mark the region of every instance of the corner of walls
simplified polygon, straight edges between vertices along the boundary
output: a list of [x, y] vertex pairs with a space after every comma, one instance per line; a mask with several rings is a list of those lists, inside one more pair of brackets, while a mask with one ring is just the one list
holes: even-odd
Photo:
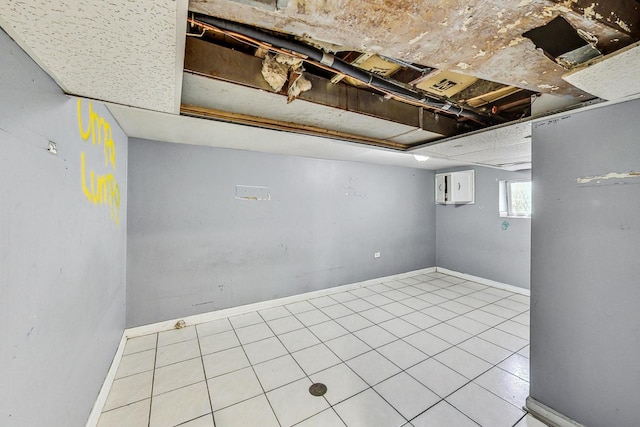
[[440, 268], [456, 271], [527, 289], [530, 287], [530, 270], [531, 218], [504, 218], [499, 216], [498, 180], [530, 179], [530, 171], [511, 172], [486, 167], [472, 166], [437, 171], [437, 173], [474, 169], [475, 173], [475, 203], [466, 205], [436, 205], [436, 265]]
[[0, 426], [77, 426], [85, 423], [117, 348], [124, 329], [126, 224], [127, 138], [103, 105], [68, 97], [4, 32], [0, 31], [1, 80], [0, 121], [0, 189], [3, 199], [0, 215], [0, 294], [0, 322], [3, 326], [3, 344], [0, 348], [0, 379]]

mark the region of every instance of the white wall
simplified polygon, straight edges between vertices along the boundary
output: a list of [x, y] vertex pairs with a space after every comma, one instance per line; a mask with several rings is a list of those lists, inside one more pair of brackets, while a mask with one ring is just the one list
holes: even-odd
[[[640, 310], [640, 176], [628, 174], [640, 171], [639, 121], [640, 101], [636, 100], [566, 115], [560, 120], [541, 120], [533, 126], [533, 198], [535, 214], [532, 223], [531, 306], [531, 397], [588, 427], [637, 426], [640, 418], [638, 399], [640, 392]], [[610, 173], [621, 174], [619, 178], [605, 177]]]
[[[432, 171], [352, 162], [325, 160], [132, 139], [130, 143], [128, 265], [128, 325], [132, 326], [230, 307], [435, 266], [435, 213]], [[235, 193], [237, 184], [270, 187], [270, 201], [236, 200]], [[374, 252], [381, 252], [381, 258], [374, 259]]]
[[[499, 216], [499, 180], [530, 180], [530, 171], [511, 172], [481, 167], [474, 167], [475, 173], [475, 204], [463, 205], [437, 205], [436, 213], [437, 247], [436, 264], [440, 267], [528, 289], [530, 271], [531, 218], [507, 218]], [[457, 171], [471, 168], [458, 168]]]
[[[93, 102], [94, 113], [110, 124], [114, 145], [107, 153], [114, 154], [115, 169], [110, 154], [105, 166], [105, 144], [95, 146], [91, 141], [88, 102], [82, 101], [83, 131], [89, 133], [87, 142], [80, 134], [77, 99], [65, 96], [56, 85], [4, 32], [0, 31], [0, 185], [0, 337], [0, 426], [84, 426], [123, 333], [125, 315], [126, 209], [127, 138], [103, 106]], [[96, 177], [111, 174], [119, 187], [119, 208], [88, 199], [83, 188], [83, 180], [91, 194], [91, 171]], [[48, 151], [50, 141], [56, 144], [57, 155]], [[82, 152], [85, 159], [85, 177], [82, 171]]]

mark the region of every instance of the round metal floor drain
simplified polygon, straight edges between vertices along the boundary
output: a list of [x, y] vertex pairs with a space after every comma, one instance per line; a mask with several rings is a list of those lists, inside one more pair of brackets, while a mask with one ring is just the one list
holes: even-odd
[[327, 391], [327, 386], [321, 383], [315, 383], [310, 386], [309, 391], [313, 396], [323, 396]]

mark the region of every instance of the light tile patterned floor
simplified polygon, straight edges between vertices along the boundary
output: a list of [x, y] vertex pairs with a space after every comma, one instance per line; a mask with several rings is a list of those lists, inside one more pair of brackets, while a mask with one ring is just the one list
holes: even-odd
[[[128, 340], [111, 390], [99, 422], [99, 427], [123, 426], [248, 427], [320, 426], [410, 427], [439, 426], [536, 427], [544, 425], [522, 411], [529, 388], [529, 297], [438, 273], [430, 273], [342, 292], [188, 327]], [[329, 391], [322, 397], [313, 397], [308, 390], [315, 381], [325, 384]]]

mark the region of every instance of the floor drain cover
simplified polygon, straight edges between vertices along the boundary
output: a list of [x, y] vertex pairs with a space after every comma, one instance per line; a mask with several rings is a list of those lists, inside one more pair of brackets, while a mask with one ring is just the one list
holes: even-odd
[[310, 386], [309, 391], [313, 396], [323, 396], [327, 391], [327, 386], [321, 383], [315, 383]]

